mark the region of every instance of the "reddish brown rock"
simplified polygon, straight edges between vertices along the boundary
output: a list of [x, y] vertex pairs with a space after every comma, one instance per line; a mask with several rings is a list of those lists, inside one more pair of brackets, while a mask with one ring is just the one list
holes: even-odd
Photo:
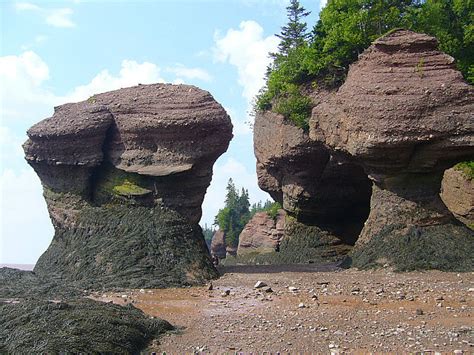
[[467, 175], [462, 169], [455, 167], [445, 170], [443, 177], [440, 196], [445, 204], [458, 220], [465, 224], [472, 229], [474, 229], [474, 180]]
[[285, 234], [285, 222], [286, 214], [284, 210], [281, 208], [275, 218], [270, 217], [267, 212], [257, 212], [246, 225], [240, 235], [237, 255], [240, 256], [250, 253], [266, 253], [276, 251], [278, 251], [280, 243]]
[[349, 161], [338, 158], [320, 142], [312, 141], [304, 130], [287, 121], [280, 115], [270, 112], [257, 113], [254, 128], [254, 149], [257, 160], [257, 171], [259, 186], [266, 191], [277, 201], [281, 203], [284, 209], [304, 223], [320, 226], [324, 229], [330, 231], [350, 245], [354, 243], [368, 214], [370, 195], [370, 182], [360, 166]]
[[225, 233], [219, 229], [214, 233], [211, 243], [211, 255], [214, 255], [222, 259], [226, 257], [226, 248], [225, 237]]
[[216, 275], [202, 237], [202, 232], [197, 224], [201, 216], [201, 205], [212, 176], [212, 167], [215, 161], [227, 148], [232, 135], [232, 126], [228, 115], [209, 93], [189, 85], [154, 84], [137, 86], [96, 95], [83, 102], [57, 107], [53, 116], [33, 126], [28, 132], [29, 139], [24, 145], [26, 159], [39, 175], [44, 188], [44, 194], [56, 234], [50, 247], [37, 263], [35, 272], [54, 273], [67, 279], [107, 285], [137, 287], [190, 284], [202, 281]]
[[[448, 260], [466, 257], [466, 253], [459, 254], [459, 250], [446, 250], [457, 244], [462, 244], [469, 250], [474, 247], [471, 241], [474, 233], [456, 222], [439, 197], [440, 184], [443, 170], [455, 162], [474, 155], [474, 89], [463, 80], [461, 73], [455, 69], [453, 58], [437, 50], [437, 41], [433, 37], [404, 30], [397, 30], [375, 41], [350, 68], [347, 79], [338, 92], [314, 109], [310, 124], [310, 135], [312, 139], [326, 144], [335, 151], [348, 155], [355, 161], [361, 164], [374, 183], [371, 201], [371, 211], [356, 245], [354, 262], [358, 266], [384, 264], [401, 266], [407, 259], [417, 258], [422, 261], [415, 267], [448, 269], [455, 264], [444, 263]], [[442, 253], [435, 257], [433, 253], [444, 242]]]

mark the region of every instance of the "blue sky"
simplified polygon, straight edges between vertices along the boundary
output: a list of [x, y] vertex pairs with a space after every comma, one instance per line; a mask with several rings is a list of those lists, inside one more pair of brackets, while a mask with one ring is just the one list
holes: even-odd
[[[251, 130], [247, 122], [252, 119], [248, 114], [254, 96], [263, 84], [263, 75], [268, 62], [267, 52], [276, 50], [278, 40], [274, 35], [286, 21], [285, 0], [241, 0], [93, 1], [76, 0], [66, 1], [0, 1], [0, 237], [0, 263], [34, 263], [50, 243], [53, 233], [38, 178], [24, 160], [21, 145], [26, 138], [26, 131], [32, 124], [52, 115], [54, 105], [83, 100], [94, 94], [142, 83], [164, 82], [192, 84], [209, 91], [227, 110], [234, 124], [234, 138], [228, 151], [215, 163], [213, 180], [204, 201], [202, 225], [211, 224], [218, 209], [222, 207], [227, 180], [232, 177], [238, 186], [248, 187], [252, 203], [269, 197], [257, 187]], [[318, 0], [299, 1], [312, 13], [308, 19], [309, 27], [313, 26], [321, 5]]]

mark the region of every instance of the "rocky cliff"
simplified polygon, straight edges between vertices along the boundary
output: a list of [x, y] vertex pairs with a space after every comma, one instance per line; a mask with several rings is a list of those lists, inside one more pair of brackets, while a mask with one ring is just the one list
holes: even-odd
[[208, 256], [201, 229], [197, 224], [201, 216], [201, 204], [211, 180], [213, 163], [227, 148], [232, 135], [232, 125], [226, 112], [208, 93], [193, 86], [157, 84], [138, 86], [96, 95], [83, 102], [56, 107], [54, 115], [31, 127], [24, 148], [27, 160], [41, 179], [49, 212], [55, 228], [55, 236], [50, 246], [37, 263], [35, 271], [40, 274], [48, 273], [92, 286], [147, 287], [177, 285], [200, 282], [216, 275]]
[[318, 226], [348, 244], [356, 242], [352, 254], [354, 265], [361, 267], [381, 265], [390, 265], [402, 269], [425, 268], [456, 269], [473, 269], [474, 265], [471, 257], [474, 247], [473, 233], [455, 220], [439, 197], [441, 177], [445, 169], [457, 162], [474, 156], [474, 89], [464, 81], [454, 65], [454, 59], [438, 50], [436, 38], [404, 30], [396, 30], [376, 40], [350, 68], [346, 81], [337, 91], [326, 93], [312, 111], [309, 135], [273, 113], [262, 113], [256, 117], [254, 141], [259, 185], [282, 203], [284, 208], [306, 225]]

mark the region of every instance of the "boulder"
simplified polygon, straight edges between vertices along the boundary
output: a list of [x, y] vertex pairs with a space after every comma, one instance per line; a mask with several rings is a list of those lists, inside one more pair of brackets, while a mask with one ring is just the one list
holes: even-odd
[[237, 253], [238, 256], [242, 256], [249, 253], [267, 253], [279, 250], [280, 243], [284, 235], [286, 214], [284, 210], [280, 209], [274, 219], [265, 212], [257, 212], [245, 226], [239, 237], [239, 243]]
[[[438, 50], [436, 38], [405, 30], [396, 30], [376, 40], [350, 68], [346, 81], [335, 94], [314, 108], [310, 124], [310, 137], [319, 142], [323, 142], [332, 150], [360, 164], [374, 183], [372, 192], [370, 213], [355, 247], [353, 257], [354, 265], [362, 267], [370, 265], [392, 265], [400, 269], [425, 268], [458, 269], [454, 259], [460, 264], [468, 258], [472, 260], [473, 232], [457, 222], [439, 198], [440, 185], [443, 171], [454, 163], [474, 155], [474, 88], [464, 81], [460, 72], [455, 69], [454, 59]], [[473, 267], [472, 261], [464, 265], [469, 269]]]
[[155, 84], [131, 87], [93, 96], [85, 101], [56, 107], [54, 115], [28, 129], [28, 139], [24, 146], [27, 161], [37, 173], [44, 188], [44, 195], [55, 230], [55, 236], [50, 246], [34, 268], [36, 273], [50, 273], [94, 287], [98, 285], [118, 287], [154, 287], [178, 285], [201, 282], [216, 275], [208, 254], [198, 222], [201, 216], [201, 204], [212, 177], [212, 167], [215, 161], [227, 148], [232, 135], [232, 127], [229, 116], [208, 92], [186, 85]]
[[466, 173], [460, 166], [455, 166], [455, 167], [448, 169], [444, 172], [441, 188], [441, 199], [458, 220], [465, 224], [472, 229], [474, 229], [474, 179]]
[[222, 230], [218, 229], [214, 234], [211, 243], [211, 255], [214, 255], [221, 259], [226, 257], [226, 251], [225, 234]]

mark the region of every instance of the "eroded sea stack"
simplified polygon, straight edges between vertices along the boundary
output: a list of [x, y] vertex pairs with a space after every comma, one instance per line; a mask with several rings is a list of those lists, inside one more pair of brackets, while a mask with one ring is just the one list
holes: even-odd
[[[356, 243], [351, 253], [353, 265], [363, 267], [389, 265], [401, 270], [431, 268], [446, 270], [474, 270], [474, 233], [457, 221], [439, 198], [441, 181], [444, 171], [460, 161], [472, 159], [474, 155], [474, 88], [465, 82], [460, 72], [455, 69], [454, 59], [438, 50], [438, 41], [430, 36], [405, 30], [396, 30], [375, 41], [350, 68], [346, 81], [337, 91], [327, 93], [315, 104], [310, 121], [309, 135], [274, 113], [265, 112], [257, 116], [254, 141], [260, 187], [269, 192], [288, 212], [306, 225], [314, 225], [346, 243]], [[268, 138], [266, 143], [263, 132]]]
[[83, 102], [56, 107], [54, 115], [31, 127], [24, 148], [27, 160], [41, 179], [48, 208], [55, 230], [55, 236], [49, 248], [41, 257], [35, 267], [35, 273], [53, 275], [91, 287], [160, 287], [198, 283], [215, 276], [216, 272], [210, 260], [198, 221], [201, 216], [201, 204], [212, 177], [212, 167], [216, 159], [225, 152], [232, 137], [232, 127], [229, 116], [208, 92], [186, 85], [155, 84], [138, 86], [96, 95]]

